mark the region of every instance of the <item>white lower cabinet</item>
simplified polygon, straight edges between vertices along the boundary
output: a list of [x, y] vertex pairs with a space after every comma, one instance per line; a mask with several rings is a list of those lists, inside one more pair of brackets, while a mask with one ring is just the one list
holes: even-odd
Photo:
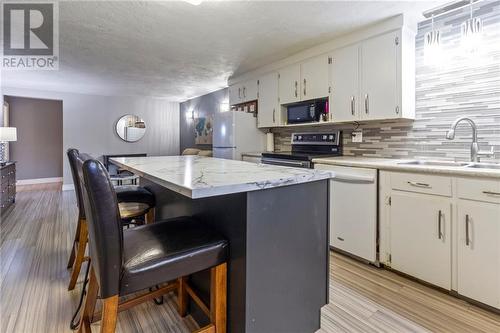
[[493, 307], [500, 308], [500, 204], [479, 202], [468, 200], [458, 200], [458, 276], [457, 280], [458, 284], [458, 293], [472, 299], [476, 300]]
[[445, 289], [451, 290], [451, 204], [448, 199], [431, 195], [407, 193], [392, 193], [391, 198], [390, 218], [391, 222], [391, 238], [392, 268]]
[[381, 239], [387, 239], [381, 249], [381, 253], [390, 254], [385, 262], [394, 269], [448, 290], [453, 290], [468, 298], [496, 308], [500, 309], [500, 180], [492, 179], [439, 176], [417, 173], [380, 172], [381, 196], [386, 198], [381, 209]]

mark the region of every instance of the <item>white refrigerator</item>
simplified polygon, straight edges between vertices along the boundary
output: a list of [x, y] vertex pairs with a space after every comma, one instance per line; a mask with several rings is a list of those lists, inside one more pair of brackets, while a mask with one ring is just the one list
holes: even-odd
[[213, 144], [213, 156], [217, 158], [240, 160], [242, 153], [255, 152], [260, 152], [265, 150], [266, 137], [264, 133], [258, 129], [256, 119], [253, 114], [239, 111], [217, 112], [214, 117]]

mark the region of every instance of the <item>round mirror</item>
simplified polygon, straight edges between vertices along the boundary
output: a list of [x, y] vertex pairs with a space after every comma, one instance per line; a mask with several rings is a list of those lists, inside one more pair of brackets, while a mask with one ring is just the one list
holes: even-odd
[[135, 142], [139, 140], [144, 136], [146, 129], [145, 123], [140, 117], [133, 115], [125, 115], [120, 118], [117, 122], [116, 127], [116, 132], [121, 139], [128, 142]]

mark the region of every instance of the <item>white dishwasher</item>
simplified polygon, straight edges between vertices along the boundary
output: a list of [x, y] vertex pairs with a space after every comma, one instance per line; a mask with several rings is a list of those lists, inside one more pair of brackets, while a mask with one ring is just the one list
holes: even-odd
[[377, 180], [377, 170], [365, 168], [336, 166], [323, 164], [315, 164], [313, 168], [325, 170], [334, 171], [335, 177], [330, 180], [330, 187], [329, 191], [330, 201], [330, 246], [370, 262], [378, 265], [377, 250], [377, 195], [378, 191]]

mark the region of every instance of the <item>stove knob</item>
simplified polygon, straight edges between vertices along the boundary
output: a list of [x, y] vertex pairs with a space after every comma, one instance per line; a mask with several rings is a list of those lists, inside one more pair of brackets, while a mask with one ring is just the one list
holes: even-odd
[[323, 140], [327, 140], [328, 136], [327, 135], [323, 135]]
[[298, 136], [298, 140], [302, 140], [302, 136]]
[[334, 139], [334, 136], [333, 135], [329, 135], [329, 139], [332, 140]]

